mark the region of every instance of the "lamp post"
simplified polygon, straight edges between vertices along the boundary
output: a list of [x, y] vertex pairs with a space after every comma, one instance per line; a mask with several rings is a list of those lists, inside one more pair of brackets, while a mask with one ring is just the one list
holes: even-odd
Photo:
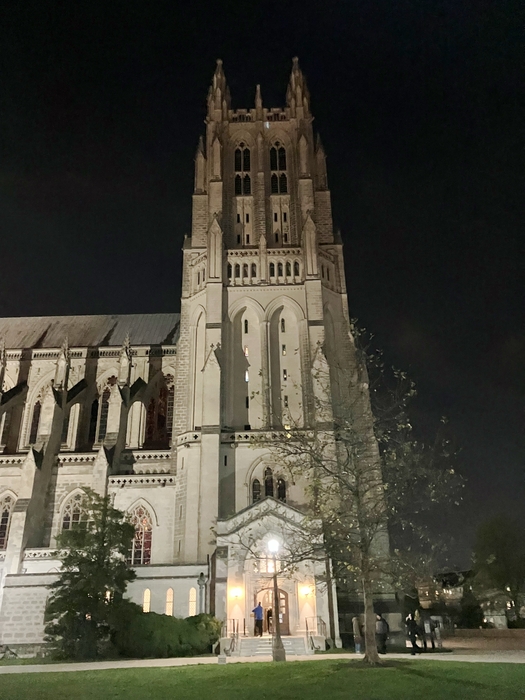
[[286, 653], [282, 642], [280, 630], [280, 610], [277, 580], [277, 561], [276, 556], [279, 549], [279, 542], [273, 539], [268, 542], [268, 550], [273, 556], [274, 569], [273, 574], [273, 638], [272, 651], [273, 661], [286, 661]]

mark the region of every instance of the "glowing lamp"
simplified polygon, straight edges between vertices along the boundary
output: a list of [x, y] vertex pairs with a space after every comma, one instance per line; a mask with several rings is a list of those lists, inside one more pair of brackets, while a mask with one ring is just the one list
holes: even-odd
[[238, 587], [237, 587], [230, 589], [230, 596], [235, 599], [237, 599], [241, 598], [243, 593], [242, 588]]
[[307, 597], [311, 595], [312, 594], [312, 590], [311, 586], [304, 586], [300, 588], [300, 592], [302, 596]]
[[279, 543], [277, 540], [273, 539], [269, 540], [267, 544], [269, 552], [275, 555], [278, 552], [279, 548]]

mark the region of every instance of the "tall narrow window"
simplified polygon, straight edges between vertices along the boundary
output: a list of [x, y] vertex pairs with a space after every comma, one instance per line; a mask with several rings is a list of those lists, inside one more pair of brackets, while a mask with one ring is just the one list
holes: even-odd
[[270, 277], [275, 277], [275, 265], [274, 263], [270, 263], [269, 267], [269, 271]]
[[287, 353], [286, 346], [284, 343], [282, 346], [282, 354], [284, 357]]
[[96, 435], [96, 441], [100, 443], [105, 439], [107, 432], [107, 427], [109, 411], [109, 401], [111, 394], [111, 387], [117, 383], [117, 376], [111, 376], [107, 381], [104, 389], [103, 389], [102, 394], [97, 402], [98, 415]]
[[151, 599], [151, 592], [149, 588], [146, 588], [143, 593], [143, 605], [142, 605], [144, 614], [145, 613], [149, 613], [150, 611]]
[[7, 443], [9, 438], [11, 419], [11, 411], [9, 411], [3, 415], [3, 421], [0, 440], [0, 445], [4, 446], [8, 444]]
[[10, 522], [11, 516], [15, 501], [13, 497], [9, 495], [6, 495], [0, 499], [0, 550], [6, 549], [8, 540]]
[[97, 397], [91, 404], [90, 413], [90, 419], [88, 437], [89, 444], [91, 445], [95, 442], [98, 416], [99, 401]]
[[189, 593], [189, 608], [188, 606], [189, 617], [195, 616], [197, 612], [197, 592], [195, 587], [191, 587]]
[[235, 278], [240, 278], [240, 266], [241, 265], [237, 264], [235, 266]]
[[251, 180], [250, 176], [251, 164], [250, 151], [242, 141], [234, 151], [235, 183], [235, 195], [251, 195]]
[[286, 262], [286, 276], [291, 276], [291, 264], [290, 262]]
[[282, 263], [278, 263], [278, 276], [283, 276], [283, 265]]
[[248, 320], [244, 320], [244, 333], [248, 333], [249, 328], [249, 324]]
[[245, 382], [249, 382], [249, 371], [247, 370], [245, 370]]
[[68, 438], [68, 434], [70, 419], [70, 410], [69, 412], [68, 410], [63, 419], [61, 439], [61, 444], [63, 445], [67, 445]]
[[62, 530], [69, 530], [73, 528], [83, 521], [87, 521], [87, 512], [85, 508], [85, 495], [82, 493], [76, 493], [68, 500], [64, 508], [62, 516]]
[[34, 405], [31, 423], [30, 433], [29, 440], [29, 444], [34, 444], [37, 438], [41, 412], [41, 402], [39, 399]]
[[286, 330], [286, 325], [285, 320], [283, 317], [280, 322], [281, 332], [285, 332]]
[[299, 276], [300, 274], [300, 269], [299, 264], [296, 260], [294, 263], [294, 274], [295, 276]]
[[245, 346], [244, 349], [244, 353], [245, 357], [249, 357], [249, 350], [248, 346]]
[[248, 272], [249, 269], [247, 264], [244, 264], [243, 267], [243, 278], [248, 278], [249, 275]]
[[255, 503], [261, 499], [261, 485], [259, 480], [258, 479], [254, 479], [252, 483], [252, 503]]
[[257, 267], [255, 263], [252, 263], [251, 268], [251, 277], [254, 278], [257, 276]]
[[227, 275], [230, 280], [232, 277], [232, 266], [233, 265], [229, 264], [227, 266]]
[[135, 528], [135, 534], [132, 543], [130, 555], [130, 562], [133, 566], [150, 564], [151, 560], [152, 532], [152, 520], [150, 514], [144, 506], [139, 505], [132, 511], [130, 520]]
[[283, 502], [286, 502], [286, 485], [285, 481], [281, 478], [280, 477], [277, 481], [277, 499]]
[[168, 588], [166, 593], [166, 597], [165, 614], [169, 616], [173, 616], [173, 605], [174, 595], [173, 588]]
[[286, 155], [286, 149], [277, 141], [274, 146], [270, 149], [271, 191], [272, 194], [287, 194], [287, 177], [286, 172], [287, 168]]
[[288, 377], [287, 369], [283, 369], [282, 373], [283, 375], [283, 381], [287, 381]]
[[288, 395], [284, 395], [283, 399], [284, 407], [287, 408], [289, 407], [289, 400]]
[[264, 474], [265, 492], [265, 497], [274, 497], [274, 487], [273, 474], [271, 468], [267, 467]]

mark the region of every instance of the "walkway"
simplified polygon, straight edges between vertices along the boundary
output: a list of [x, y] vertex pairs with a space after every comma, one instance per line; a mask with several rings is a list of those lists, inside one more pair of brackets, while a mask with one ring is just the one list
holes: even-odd
[[[86, 671], [130, 668], [175, 667], [209, 664], [218, 664], [217, 657], [200, 657], [198, 658], [180, 658], [110, 661], [75, 663], [0, 666], [0, 674]], [[525, 664], [525, 651], [495, 651], [481, 654], [469, 654], [441, 653], [437, 654], [427, 653], [415, 657], [405, 654], [387, 654], [384, 659], [400, 659], [416, 661], [420, 660], [446, 662], [505, 663], [512, 663]], [[289, 657], [289, 663], [293, 662], [335, 660], [356, 660], [360, 658], [355, 654], [333, 654], [311, 655]], [[238, 663], [251, 663], [268, 662], [272, 660], [271, 656], [264, 657], [232, 657], [227, 659], [227, 664]]]

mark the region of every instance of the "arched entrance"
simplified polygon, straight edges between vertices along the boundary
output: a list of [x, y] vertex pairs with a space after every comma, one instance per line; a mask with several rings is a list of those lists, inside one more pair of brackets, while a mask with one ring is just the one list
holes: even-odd
[[[263, 632], [269, 634], [273, 634], [273, 587], [262, 589], [255, 593], [254, 598], [254, 608], [259, 601], [264, 609]], [[290, 635], [288, 595], [287, 592], [281, 589], [278, 589], [279, 600], [280, 628], [281, 635]]]

